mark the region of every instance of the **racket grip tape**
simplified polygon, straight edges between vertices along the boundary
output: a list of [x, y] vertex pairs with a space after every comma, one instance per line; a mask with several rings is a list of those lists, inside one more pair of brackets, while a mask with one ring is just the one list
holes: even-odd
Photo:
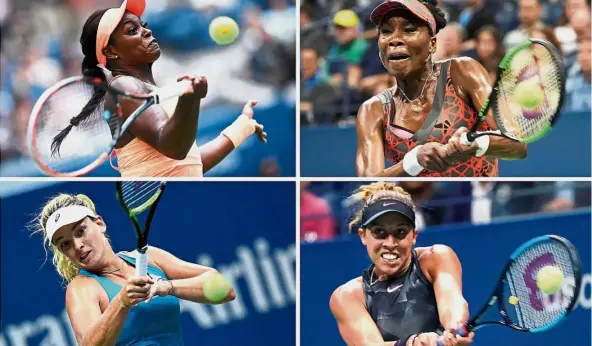
[[149, 94], [155, 97], [155, 102], [156, 104], [164, 102], [164, 101], [172, 98], [181, 96], [185, 94], [193, 93], [192, 82], [187, 80], [183, 80], [174, 84], [163, 87], [156, 90]]
[[[457, 328], [456, 333], [458, 335], [462, 337], [465, 337], [469, 335], [469, 330], [468, 330], [466, 325], [462, 325], [461, 327]], [[439, 337], [437, 341], [437, 346], [444, 346], [444, 342], [442, 341], [442, 337]]]
[[136, 275], [139, 276], [146, 276], [147, 274], [147, 261], [148, 257], [146, 252], [139, 252], [138, 250], [138, 255], [136, 258]]

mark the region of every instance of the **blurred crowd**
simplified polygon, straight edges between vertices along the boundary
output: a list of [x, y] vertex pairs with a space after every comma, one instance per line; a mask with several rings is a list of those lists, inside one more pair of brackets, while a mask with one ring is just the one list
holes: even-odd
[[[422, 231], [435, 226], [459, 223], [486, 224], [492, 221], [541, 213], [558, 212], [591, 207], [590, 182], [487, 182], [483, 181], [463, 182], [408, 181], [397, 183], [411, 195], [416, 205], [417, 228]], [[327, 240], [350, 233], [348, 227], [353, 215], [362, 207], [361, 201], [349, 198], [359, 186], [369, 183], [357, 182], [301, 182], [300, 214], [300, 229], [301, 241], [308, 242]]]
[[[494, 79], [496, 66], [509, 48], [528, 38], [546, 39], [560, 49], [563, 54], [567, 77], [564, 112], [589, 112], [591, 108], [591, 21], [590, 0], [439, 0], [439, 5], [445, 12], [449, 24], [437, 34], [437, 50], [434, 61], [467, 55], [478, 60]], [[301, 31], [301, 124], [315, 125], [353, 123], [359, 106], [363, 101], [393, 85], [394, 80], [386, 72], [378, 56], [377, 29], [368, 19], [372, 9], [383, 0], [303, 0], [300, 13]]]
[[[148, 0], [143, 18], [161, 45], [162, 55], [153, 67], [155, 79], [161, 86], [176, 81], [177, 77], [188, 73], [208, 76], [209, 94], [202, 102], [202, 112], [219, 105], [241, 105], [250, 99], [257, 98], [259, 109], [280, 102], [295, 103], [296, 9], [294, 0]], [[32, 106], [45, 89], [64, 78], [81, 74], [82, 55], [79, 39], [83, 24], [89, 14], [98, 9], [120, 6], [122, 0], [21, 0], [17, 1], [0, 1], [0, 33], [1, 37], [0, 70], [0, 153], [2, 162], [27, 156], [26, 141], [27, 122]], [[229, 16], [237, 21], [241, 32], [236, 42], [228, 46], [217, 46], [208, 35], [209, 23], [218, 16]], [[261, 163], [262, 174], [278, 174], [278, 168], [273, 166], [273, 157]], [[238, 114], [226, 114], [217, 110], [213, 121], [230, 123]]]

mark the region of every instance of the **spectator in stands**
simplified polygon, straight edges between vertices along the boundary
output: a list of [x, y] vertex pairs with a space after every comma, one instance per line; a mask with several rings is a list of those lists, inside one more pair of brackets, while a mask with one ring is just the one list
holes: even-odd
[[[357, 88], [357, 83], [360, 79], [361, 71], [359, 65], [369, 45], [360, 35], [360, 30], [359, 26], [360, 22], [358, 15], [353, 10], [340, 10], [334, 17], [333, 22], [335, 26], [335, 42], [326, 57], [325, 70], [330, 76], [331, 85], [337, 86], [345, 82], [352, 88]], [[344, 80], [344, 69], [347, 69], [347, 81]]]
[[452, 205], [453, 213], [452, 222], [470, 222], [474, 224], [486, 224], [491, 222], [494, 218], [515, 215], [532, 213], [539, 210], [536, 201], [536, 196], [528, 195], [519, 192], [534, 187], [535, 183], [531, 182], [498, 182], [474, 181], [459, 184], [449, 191], [449, 196], [458, 200]]
[[509, 32], [504, 39], [504, 45], [507, 50], [529, 38], [534, 37], [544, 38], [546, 39], [561, 49], [561, 46], [559, 42], [556, 38], [552, 28], [545, 25], [540, 21], [542, 10], [541, 5], [539, 0], [519, 0], [519, 16], [520, 26], [516, 29]]
[[501, 35], [497, 28], [493, 26], [484, 26], [478, 31], [476, 39], [476, 60], [483, 65], [489, 74], [491, 83], [493, 84], [496, 78], [497, 68], [501, 60], [503, 59], [505, 52], [502, 41]]
[[581, 31], [586, 26], [590, 26], [590, 0], [566, 0], [565, 2], [563, 14], [559, 21], [559, 25], [555, 30], [555, 34], [560, 43], [565, 56], [569, 56], [573, 54], [577, 54], [577, 39], [576, 27]]
[[463, 35], [464, 29], [460, 24], [456, 23], [450, 23], [445, 27], [436, 35], [437, 39], [437, 47], [436, 52], [434, 55], [434, 61], [442, 60], [459, 57], [462, 53], [462, 49]]
[[406, 181], [398, 184], [408, 192], [416, 203], [417, 208], [416, 213], [416, 221], [418, 230], [421, 230], [428, 226], [435, 226], [451, 222], [451, 217], [453, 211], [446, 199], [449, 197], [447, 191], [439, 188], [438, 184], [430, 181]]
[[313, 242], [319, 240], [325, 240], [333, 238], [337, 233], [337, 229], [330, 205], [323, 199], [306, 190], [310, 182], [300, 182], [300, 216], [301, 220], [300, 239], [305, 242]]
[[319, 55], [315, 49], [304, 47], [301, 52], [301, 65], [302, 77], [300, 85], [300, 102], [301, 124], [329, 124], [333, 122], [335, 117], [334, 107], [336, 95], [334, 89], [329, 83], [328, 78], [319, 67]]
[[592, 91], [591, 84], [591, 45], [590, 38], [579, 42], [577, 61], [567, 70], [566, 93], [566, 97], [564, 105], [564, 110], [574, 112], [578, 111], [585, 112], [590, 112], [591, 108], [591, 104], [590, 95]]
[[[371, 44], [366, 51], [360, 63], [361, 75], [361, 79], [359, 83], [360, 90], [362, 94], [362, 98], [367, 99], [394, 85], [394, 79], [387, 72], [379, 57], [379, 49], [377, 44]], [[374, 33], [373, 41], [377, 41], [377, 33], [375, 28]]]
[[313, 18], [314, 8], [308, 4], [302, 4], [300, 11], [300, 31], [301, 47], [311, 47], [317, 52], [319, 56], [325, 56], [328, 52], [331, 46], [331, 42], [324, 26], [313, 25]]
[[466, 5], [460, 14], [458, 20], [459, 24], [464, 28], [466, 33], [465, 40], [463, 44], [463, 50], [470, 50], [475, 48], [475, 40], [477, 32], [481, 27], [488, 25], [495, 25], [495, 17], [491, 10], [487, 5], [487, 0], [466, 0]]

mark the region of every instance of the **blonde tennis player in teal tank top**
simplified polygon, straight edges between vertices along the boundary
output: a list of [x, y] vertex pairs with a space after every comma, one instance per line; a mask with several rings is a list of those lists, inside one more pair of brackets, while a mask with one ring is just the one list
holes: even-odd
[[60, 276], [67, 282], [66, 307], [77, 341], [81, 345], [184, 345], [180, 322], [180, 299], [202, 303], [216, 304], [228, 302], [235, 298], [235, 291], [230, 287], [223, 300], [215, 302], [209, 301], [203, 294], [204, 281], [218, 273], [215, 269], [186, 262], [159, 248], [149, 247], [148, 276], [135, 277], [135, 252], [115, 254], [107, 235], [107, 224], [97, 213], [93, 202], [85, 195], [60, 194], [47, 202], [36, 219], [35, 233], [41, 233], [53, 253], [53, 261]]

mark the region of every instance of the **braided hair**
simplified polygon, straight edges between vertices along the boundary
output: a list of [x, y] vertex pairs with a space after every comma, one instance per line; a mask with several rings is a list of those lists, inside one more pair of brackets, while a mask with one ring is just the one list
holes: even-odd
[[446, 19], [444, 11], [438, 7], [437, 8], [438, 2], [438, 0], [419, 0], [421, 3], [425, 5], [432, 14], [434, 16], [436, 24], [436, 32], [432, 34], [435, 35], [447, 25], [447, 19]]
[[[103, 9], [94, 12], [89, 16], [84, 25], [80, 38], [80, 42], [84, 56], [81, 68], [83, 77], [99, 78], [104, 81], [107, 78], [101, 68], [97, 66], [98, 62], [96, 55], [96, 41], [99, 23], [103, 15], [109, 9]], [[93, 120], [89, 118], [97, 109], [102, 103], [105, 97], [106, 91], [95, 86], [93, 95], [78, 115], [70, 119], [70, 124], [54, 137], [51, 146], [51, 152], [54, 157], [59, 156], [60, 146], [73, 127], [79, 126], [82, 122], [89, 122]]]

